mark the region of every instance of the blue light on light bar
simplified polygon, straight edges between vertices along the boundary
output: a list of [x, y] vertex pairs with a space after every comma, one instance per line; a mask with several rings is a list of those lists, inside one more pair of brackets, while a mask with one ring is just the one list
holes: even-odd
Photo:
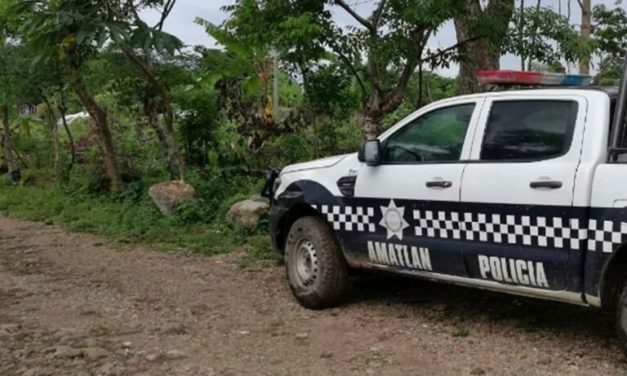
[[565, 75], [564, 79], [561, 83], [561, 85], [566, 86], [589, 86], [591, 83], [591, 78], [590, 76], [582, 75]]

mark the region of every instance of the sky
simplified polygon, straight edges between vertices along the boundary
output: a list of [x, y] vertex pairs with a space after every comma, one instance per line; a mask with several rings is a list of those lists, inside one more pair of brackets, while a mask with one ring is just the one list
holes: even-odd
[[[165, 31], [175, 35], [187, 45], [202, 45], [208, 47], [217, 47], [214, 40], [206, 34], [202, 27], [193, 23], [197, 16], [208, 20], [215, 24], [221, 24], [229, 15], [221, 11], [222, 6], [233, 4], [234, 0], [178, 0], [164, 27]], [[430, 40], [428, 44], [431, 48], [446, 48], [456, 43], [455, 29], [452, 22], [446, 22]], [[549, 6], [557, 10], [561, 2], [562, 9], [566, 9], [566, 4], [571, 1], [571, 23], [578, 24], [581, 12], [577, 4], [577, 0], [541, 0], [543, 6]], [[355, 8], [360, 15], [369, 16], [377, 0], [350, 0], [348, 4], [355, 4]], [[345, 26], [357, 24], [343, 9], [334, 6], [331, 10], [336, 22]], [[518, 57], [511, 55], [502, 56], [501, 63], [501, 69], [520, 69], [520, 61]], [[459, 66], [451, 64], [450, 68], [437, 70], [440, 74], [451, 77], [457, 76]], [[153, 11], [146, 11], [143, 15], [149, 23], [155, 23], [158, 19], [158, 13]], [[592, 5], [603, 4], [613, 7], [617, 0], [592, 0]], [[572, 73], [576, 73], [576, 67], [569, 67]], [[526, 0], [530, 5], [536, 1]]]

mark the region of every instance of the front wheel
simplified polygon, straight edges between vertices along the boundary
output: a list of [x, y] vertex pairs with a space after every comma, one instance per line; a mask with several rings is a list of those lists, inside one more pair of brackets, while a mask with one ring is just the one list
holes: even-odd
[[303, 217], [294, 222], [289, 232], [286, 243], [285, 254], [286, 269], [290, 287], [298, 302], [305, 307], [312, 309], [320, 309], [335, 306], [347, 295], [349, 288], [348, 268], [334, 233], [325, 221], [318, 217]]

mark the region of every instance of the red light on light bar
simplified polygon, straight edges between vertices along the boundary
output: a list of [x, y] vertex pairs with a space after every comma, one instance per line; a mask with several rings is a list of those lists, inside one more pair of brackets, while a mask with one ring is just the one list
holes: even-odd
[[543, 76], [543, 74], [539, 72], [504, 70], [494, 70], [490, 71], [481, 71], [474, 73], [480, 83], [484, 85], [508, 84], [529, 85], [536, 85], [540, 84]]
[[560, 73], [549, 73], [525, 71], [503, 70], [493, 70], [489, 71], [481, 71], [474, 73], [480, 84], [487, 85], [536, 85], [559, 86], [586, 86], [591, 84], [591, 77], [586, 75], [571, 75]]

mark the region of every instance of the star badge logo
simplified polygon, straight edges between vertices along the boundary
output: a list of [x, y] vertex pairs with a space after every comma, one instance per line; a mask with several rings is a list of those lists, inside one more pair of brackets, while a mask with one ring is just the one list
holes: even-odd
[[403, 231], [410, 225], [404, 220], [404, 215], [405, 207], [397, 207], [394, 201], [392, 199], [387, 207], [383, 206], [380, 207], [382, 212], [382, 218], [379, 225], [386, 228], [387, 232], [387, 238], [388, 240], [395, 236], [401, 241], [403, 237]]

